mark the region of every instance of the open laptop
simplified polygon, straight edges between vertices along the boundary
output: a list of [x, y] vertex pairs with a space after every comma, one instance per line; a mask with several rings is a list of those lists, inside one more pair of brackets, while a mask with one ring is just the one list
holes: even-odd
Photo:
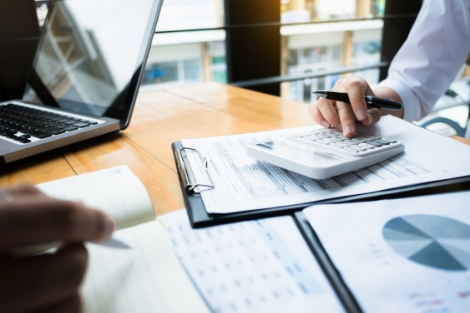
[[23, 98], [19, 100], [0, 103], [0, 164], [8, 163], [46, 151], [94, 137], [124, 129], [129, 125], [135, 101], [163, 0], [56, 0], [51, 3]]

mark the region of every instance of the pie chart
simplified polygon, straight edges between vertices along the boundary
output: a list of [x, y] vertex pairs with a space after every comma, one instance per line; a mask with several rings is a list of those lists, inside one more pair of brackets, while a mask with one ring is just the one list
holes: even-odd
[[384, 226], [382, 230], [383, 237], [390, 247], [397, 253], [411, 261], [423, 265], [437, 269], [449, 271], [466, 271], [470, 269], [470, 225], [464, 223], [452, 218], [434, 215], [408, 215], [391, 219]]

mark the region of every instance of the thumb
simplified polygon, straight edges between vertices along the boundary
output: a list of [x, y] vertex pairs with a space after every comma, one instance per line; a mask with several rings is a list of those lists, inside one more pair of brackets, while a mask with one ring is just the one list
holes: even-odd
[[367, 112], [368, 118], [361, 121], [364, 126], [370, 126], [376, 124], [381, 118], [382, 114], [381, 109], [377, 108], [369, 108]]

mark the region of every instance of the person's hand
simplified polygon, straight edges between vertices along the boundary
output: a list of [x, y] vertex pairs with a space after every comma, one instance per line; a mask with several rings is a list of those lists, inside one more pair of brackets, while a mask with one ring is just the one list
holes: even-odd
[[[47, 196], [34, 187], [25, 185], [0, 190], [0, 294], [1, 312], [80, 312], [81, 304], [78, 288], [84, 276], [88, 259], [87, 252], [83, 244], [84, 241], [100, 241], [110, 237], [115, 227], [115, 222], [102, 212], [85, 207], [82, 202], [62, 201]], [[15, 257], [11, 253], [15, 248], [58, 241], [60, 245], [56, 252], [33, 256]]]
[[355, 134], [356, 128], [355, 126], [356, 122], [360, 122], [367, 127], [374, 124], [380, 120], [382, 113], [380, 109], [376, 108], [368, 108], [364, 98], [365, 95], [369, 95], [376, 96], [365, 80], [359, 77], [353, 77], [348, 79], [342, 79], [338, 80], [331, 91], [343, 92], [347, 92], [350, 100], [351, 104], [321, 98], [315, 103], [309, 105], [309, 112], [314, 121], [327, 128], [332, 126], [343, 132], [343, 136], [351, 137]]

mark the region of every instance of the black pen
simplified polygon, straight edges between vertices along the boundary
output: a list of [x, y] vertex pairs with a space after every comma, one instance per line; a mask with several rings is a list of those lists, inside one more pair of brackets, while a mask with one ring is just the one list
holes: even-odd
[[[403, 109], [403, 104], [389, 99], [366, 95], [364, 97], [367, 105], [379, 108], [390, 110], [399, 110]], [[327, 99], [339, 101], [347, 103], [350, 103], [350, 101], [347, 93], [342, 92], [324, 91], [314, 91], [313, 93], [318, 96]]]

